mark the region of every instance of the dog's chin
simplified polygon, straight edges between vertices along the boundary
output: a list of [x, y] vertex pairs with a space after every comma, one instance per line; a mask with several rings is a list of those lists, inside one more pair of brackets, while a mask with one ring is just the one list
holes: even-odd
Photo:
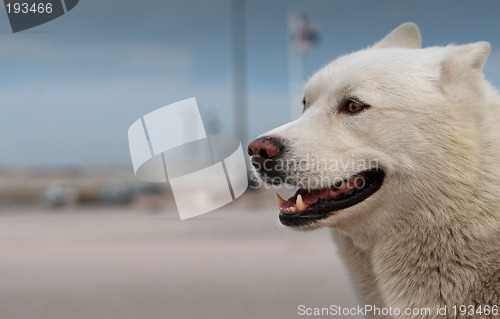
[[287, 200], [283, 199], [277, 195], [277, 200], [280, 212], [279, 217], [280, 221], [283, 225], [305, 230], [315, 229], [321, 227], [329, 225], [330, 217], [346, 213], [352, 207], [362, 202], [377, 192], [383, 184], [385, 175], [384, 171], [380, 169], [372, 169], [357, 173], [336, 186], [332, 186], [327, 188], [310, 190], [300, 189], [292, 197]]

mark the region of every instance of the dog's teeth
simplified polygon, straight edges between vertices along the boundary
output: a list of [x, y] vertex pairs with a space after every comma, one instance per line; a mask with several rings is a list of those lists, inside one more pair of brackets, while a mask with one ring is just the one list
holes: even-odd
[[281, 207], [287, 202], [277, 193], [276, 192], [275, 197], [276, 201], [279, 207]]
[[299, 194], [297, 197], [296, 201], [296, 205], [295, 206], [297, 210], [297, 211], [301, 211], [305, 210], [307, 206], [306, 205], [303, 201], [302, 198], [303, 197]]
[[333, 198], [337, 196], [337, 192], [333, 190], [329, 190], [328, 198], [329, 196], [329, 198]]

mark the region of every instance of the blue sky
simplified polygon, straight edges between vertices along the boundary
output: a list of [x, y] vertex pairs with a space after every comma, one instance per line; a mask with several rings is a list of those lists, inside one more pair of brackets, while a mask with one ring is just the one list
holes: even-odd
[[[114, 164], [130, 162], [127, 138], [128, 127], [141, 116], [164, 105], [193, 96], [197, 98], [205, 123], [216, 117], [221, 125], [221, 133], [233, 134], [231, 35], [231, 0], [179, 1], [82, 0], [72, 11], [57, 19], [33, 29], [13, 34], [10, 30], [5, 10], [0, 10], [0, 62], [2, 71], [0, 79], [0, 165]], [[485, 68], [487, 78], [500, 87], [500, 1], [350, 1], [346, 0], [284, 1], [247, 0], [246, 22], [249, 138], [288, 121], [289, 90], [299, 90], [302, 83], [289, 83], [287, 49], [287, 13], [304, 12], [321, 31], [321, 43], [304, 58], [304, 79], [336, 56], [369, 46], [401, 23], [414, 20], [421, 29], [424, 46], [443, 45], [453, 42], [458, 44], [486, 40], [492, 44], [492, 51]]]

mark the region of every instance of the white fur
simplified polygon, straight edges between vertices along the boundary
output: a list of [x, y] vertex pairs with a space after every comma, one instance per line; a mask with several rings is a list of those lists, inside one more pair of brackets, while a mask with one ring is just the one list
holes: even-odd
[[[359, 204], [335, 213], [307, 228], [330, 227], [362, 303], [386, 307], [425, 307], [448, 306], [448, 317], [453, 318], [452, 305], [500, 305], [500, 218], [499, 214], [500, 182], [500, 96], [484, 78], [481, 70], [491, 47], [486, 42], [442, 47], [421, 48], [420, 32], [415, 24], [408, 23], [400, 26], [372, 47], [338, 58], [313, 75], [306, 85], [304, 91], [307, 107], [299, 119], [266, 133], [286, 140], [286, 157], [299, 162], [321, 159], [376, 161], [387, 175], [381, 189]], [[310, 178], [320, 179], [326, 183], [336, 177], [357, 174], [355, 169], [336, 170], [312, 165], [310, 170], [292, 172]], [[372, 106], [356, 115], [339, 114], [337, 107], [345, 96], [354, 97]], [[471, 318], [491, 317], [476, 315]], [[434, 312], [430, 318], [438, 318]]]

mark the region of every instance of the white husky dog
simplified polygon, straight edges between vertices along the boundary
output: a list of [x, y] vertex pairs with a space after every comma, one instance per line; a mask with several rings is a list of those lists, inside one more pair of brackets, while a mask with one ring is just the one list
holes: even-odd
[[[387, 318], [492, 318], [500, 315], [500, 96], [484, 78], [482, 68], [491, 47], [487, 42], [441, 47], [421, 48], [421, 36], [416, 24], [406, 22], [371, 47], [336, 59], [311, 77], [304, 89], [304, 111], [299, 119], [268, 132], [251, 143], [248, 148], [255, 171], [266, 183], [290, 183], [300, 188], [288, 201], [277, 196], [280, 221], [285, 225], [301, 229], [330, 228], [362, 304], [378, 307], [381, 312], [365, 314], [376, 318], [392, 309]], [[417, 309], [429, 309], [422, 314]]]

